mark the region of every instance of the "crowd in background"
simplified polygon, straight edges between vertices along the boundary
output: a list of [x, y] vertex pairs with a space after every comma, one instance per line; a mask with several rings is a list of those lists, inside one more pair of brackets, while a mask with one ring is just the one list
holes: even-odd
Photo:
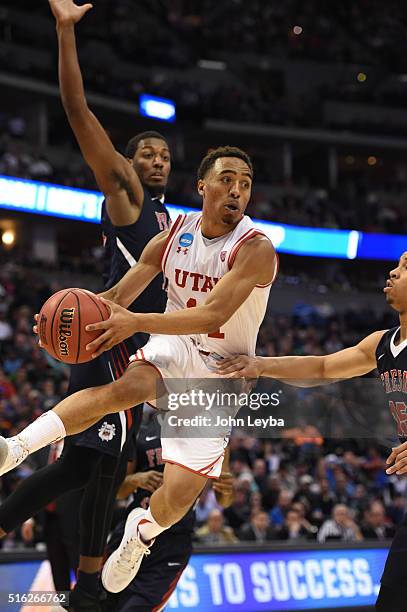
[[[363, 0], [338, 4], [334, 7], [314, 0], [306, 4], [293, 0], [282, 3], [246, 2], [239, 0], [224, 4], [210, 0], [203, 2], [157, 2], [146, 5], [128, 0], [100, 2], [80, 26], [81, 47], [88, 85], [95, 91], [130, 100], [143, 91], [176, 99], [180, 116], [195, 120], [206, 117], [291, 125], [320, 125], [323, 120], [323, 103], [327, 98], [403, 105], [402, 82], [390, 91], [382, 86], [383, 73], [402, 73], [406, 67], [405, 54], [407, 27], [400, 3], [392, 1], [384, 16], [380, 2]], [[19, 10], [11, 0], [4, 0], [0, 17], [0, 66], [6, 70], [53, 81], [55, 76], [55, 37], [54, 24], [47, 5]], [[281, 73], [269, 61], [276, 60], [309, 61], [340, 66], [375, 66], [375, 75], [361, 87], [351, 85], [343, 75], [335, 84], [325, 83], [312, 93], [289, 95]], [[225, 61], [230, 77], [208, 84], [208, 79], [191, 76], [190, 69], [198, 65], [200, 60]], [[28, 55], [23, 52], [28, 48], [36, 51]], [[155, 67], [154, 73], [147, 71], [151, 66]], [[247, 58], [258, 58], [250, 63]]]
[[[403, 496], [407, 481], [385, 475], [385, 442], [382, 437], [383, 425], [391, 421], [380, 400], [378, 411], [384, 414], [374, 413], [366, 432], [362, 427], [359, 438], [355, 432], [355, 422], [345, 424], [354, 408], [344, 413], [338, 392], [325, 395], [301, 396], [301, 404], [310, 407], [306, 420], [301, 413], [296, 421], [273, 438], [256, 438], [236, 428], [231, 443], [231, 469], [234, 479], [234, 503], [224, 512], [217, 504], [211, 487], [206, 490], [198, 502], [196, 540], [202, 543], [219, 543], [243, 541], [337, 539], [354, 540], [389, 537], [403, 516], [406, 501]], [[40, 348], [32, 331], [33, 315], [52, 292], [67, 284], [60, 280], [52, 280], [54, 271], [9, 262], [0, 268], [0, 434], [11, 436], [43, 412], [53, 407], [65, 395], [70, 368], [52, 359]], [[333, 309], [323, 311], [302, 304], [289, 313], [269, 314], [261, 328], [258, 353], [267, 355], [318, 354], [339, 350], [353, 343], [370, 331], [392, 325], [394, 321], [385, 314], [366, 310], [338, 313]], [[36, 468], [29, 460], [1, 479], [0, 500], [11, 493], [18, 483]], [[15, 532], [2, 544], [7, 548], [23, 546], [21, 533]], [[69, 279], [76, 287], [88, 282], [78, 273]], [[336, 424], [322, 425], [328, 410]], [[289, 400], [290, 404], [296, 412], [295, 400]], [[317, 412], [312, 412], [315, 401], [318, 405]], [[369, 411], [372, 416], [372, 405], [369, 400]], [[310, 414], [318, 414], [313, 422]]]
[[[367, 173], [354, 177], [350, 175], [344, 176], [333, 189], [304, 180], [283, 181], [276, 178], [271, 170], [267, 175], [267, 168], [262, 169], [260, 160], [261, 148], [251, 147], [256, 173], [256, 181], [248, 213], [252, 216], [260, 219], [292, 225], [360, 230], [370, 232], [402, 233], [407, 221], [407, 173], [400, 164], [399, 171], [393, 175], [391, 180], [385, 180]], [[0, 174], [88, 189], [97, 189], [92, 173], [80, 157], [68, 148], [58, 157], [25, 140], [26, 120], [20, 115], [10, 116], [0, 114]], [[181, 169], [185, 164], [175, 163], [166, 200], [171, 203], [200, 208], [201, 202], [196, 190], [194, 170], [187, 174]]]

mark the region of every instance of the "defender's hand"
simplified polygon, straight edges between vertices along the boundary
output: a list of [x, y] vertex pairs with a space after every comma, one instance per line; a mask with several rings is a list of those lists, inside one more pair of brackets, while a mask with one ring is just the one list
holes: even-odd
[[54, 15], [58, 25], [73, 25], [80, 21], [85, 14], [94, 6], [89, 3], [79, 6], [74, 3], [73, 0], [49, 0], [49, 4]]
[[105, 351], [110, 349], [138, 331], [136, 315], [118, 305], [103, 298], [100, 298], [110, 311], [110, 316], [108, 320], [85, 326], [87, 331], [103, 330], [104, 332], [95, 340], [86, 346], [86, 350], [92, 353], [92, 358], [96, 358]]
[[139, 483], [139, 487], [146, 490], [150, 491], [152, 493], [162, 485], [163, 479], [163, 474], [154, 470], [151, 470], [146, 472], [138, 473]]
[[391, 453], [387, 459], [386, 464], [392, 466], [385, 470], [387, 474], [394, 474], [401, 475], [407, 473], [407, 442], [405, 442], [398, 446], [393, 448]]
[[212, 486], [215, 493], [217, 502], [223, 507], [226, 508], [232, 504], [234, 500], [233, 479], [233, 475], [229, 472], [223, 472], [218, 479], [213, 481]]
[[240, 355], [232, 358], [226, 358], [219, 362], [218, 373], [219, 375], [224, 376], [251, 378], [257, 379], [261, 374], [261, 367], [259, 359], [256, 357], [252, 358], [244, 355]]

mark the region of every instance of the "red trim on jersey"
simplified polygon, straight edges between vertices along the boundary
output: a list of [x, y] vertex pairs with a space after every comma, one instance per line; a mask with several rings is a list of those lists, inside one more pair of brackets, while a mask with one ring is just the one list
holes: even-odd
[[121, 375], [119, 371], [118, 370], [117, 365], [114, 358], [113, 354], [111, 354], [112, 360], [111, 358], [111, 363], [112, 363], [114, 368], [116, 377], [115, 380], [117, 380]]
[[276, 258], [275, 263], [275, 267], [274, 274], [272, 280], [268, 283], [263, 285], [261, 284], [256, 285], [257, 288], [265, 288], [272, 285], [277, 277], [279, 270], [279, 257], [276, 251], [275, 256]]
[[203, 468], [200, 470], [198, 471], [201, 473], [205, 472], [210, 471], [210, 470], [217, 462], [220, 458], [224, 456], [224, 452], [222, 452], [222, 453], [217, 459], [207, 466]]
[[131, 408], [125, 411], [126, 416], [127, 426], [128, 432], [131, 428], [133, 423], [133, 419], [132, 410]]
[[123, 343], [122, 341], [121, 345], [124, 351], [125, 357], [126, 355], [127, 362], [128, 362], [130, 357], [128, 351], [127, 347], [124, 341]]
[[118, 349], [120, 350], [120, 354], [122, 358], [124, 365], [124, 369], [126, 369], [128, 362], [128, 354], [126, 350], [124, 349], [126, 348], [123, 342], [118, 345]]
[[[262, 232], [253, 228], [252, 228], [241, 237], [235, 244], [232, 248], [229, 255], [228, 259], [228, 263], [229, 271], [232, 267], [238, 252], [242, 245], [248, 240], [257, 235], [261, 235], [266, 237], [269, 241], [269, 238]], [[268, 283], [264, 284], [257, 284], [255, 288], [265, 288], [273, 284], [277, 276], [279, 268], [279, 259], [277, 253], [275, 253], [276, 258], [274, 272], [272, 280]]]
[[202, 214], [198, 219], [196, 224], [195, 226], [195, 230], [197, 230], [200, 226], [202, 222]]
[[233, 246], [230, 252], [228, 259], [228, 266], [229, 270], [231, 269], [235, 260], [237, 254], [242, 245], [248, 240], [253, 237], [257, 235], [265, 235], [255, 228], [251, 228], [244, 234], [241, 237]]
[[186, 214], [180, 214], [172, 226], [169, 234], [166, 241], [163, 252], [161, 260], [161, 267], [165, 275], [165, 267], [168, 256], [177, 231], [181, 227], [184, 222], [186, 218]]
[[115, 357], [118, 369], [120, 373], [120, 376], [122, 376], [126, 368], [126, 361], [123, 357], [123, 353], [120, 349], [120, 344], [116, 346]]
[[219, 477], [215, 476], [210, 476], [207, 474], [202, 472], [206, 471], [210, 471], [210, 470], [216, 463], [220, 458], [224, 456], [224, 452], [222, 452], [222, 453], [217, 459], [207, 466], [206, 466], [200, 470], [195, 470], [183, 464], [176, 462], [171, 459], [166, 459], [163, 455], [162, 459], [164, 462], [176, 465], [185, 469], [191, 472], [205, 477], [211, 479], [216, 479]]
[[173, 593], [182, 574], [186, 567], [187, 563], [182, 566], [182, 567], [177, 573], [174, 578], [171, 582], [168, 589], [164, 595], [161, 601], [157, 606], [152, 609], [152, 612], [162, 612], [163, 609]]
[[[161, 372], [157, 366], [155, 364], [148, 360], [143, 357], [139, 357], [136, 355], [135, 354], [135, 359], [132, 359], [132, 363], [137, 362], [142, 362], [152, 367], [157, 371], [161, 378], [163, 378], [163, 376]], [[145, 402], [148, 403], [150, 402]]]

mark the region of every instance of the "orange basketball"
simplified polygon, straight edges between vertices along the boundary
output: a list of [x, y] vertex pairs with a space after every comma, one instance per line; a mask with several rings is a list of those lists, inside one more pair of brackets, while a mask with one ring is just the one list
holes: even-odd
[[45, 303], [41, 309], [37, 323], [40, 340], [43, 347], [51, 356], [60, 361], [70, 364], [84, 363], [91, 360], [91, 353], [86, 350], [86, 346], [100, 335], [104, 331], [87, 332], [85, 328], [88, 324], [100, 322], [109, 318], [109, 310], [96, 295], [89, 291], [76, 288], [72, 288], [59, 291], [50, 297]]

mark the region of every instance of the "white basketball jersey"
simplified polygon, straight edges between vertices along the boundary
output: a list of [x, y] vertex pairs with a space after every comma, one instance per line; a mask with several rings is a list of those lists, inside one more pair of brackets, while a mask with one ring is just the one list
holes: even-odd
[[[249, 239], [261, 232], [255, 228], [253, 222], [248, 216], [244, 216], [235, 229], [221, 237], [209, 240], [202, 236], [201, 228], [202, 212], [179, 216], [172, 226], [162, 258], [162, 268], [165, 276], [168, 280], [168, 298], [166, 312], [202, 305], [215, 285], [231, 268], [239, 248]], [[254, 356], [258, 332], [265, 314], [271, 285], [277, 273], [277, 265], [273, 261], [272, 281], [267, 285], [257, 285], [249, 296], [221, 329], [213, 333], [190, 335], [199, 348], [210, 353], [216, 353], [224, 357], [240, 354]]]

